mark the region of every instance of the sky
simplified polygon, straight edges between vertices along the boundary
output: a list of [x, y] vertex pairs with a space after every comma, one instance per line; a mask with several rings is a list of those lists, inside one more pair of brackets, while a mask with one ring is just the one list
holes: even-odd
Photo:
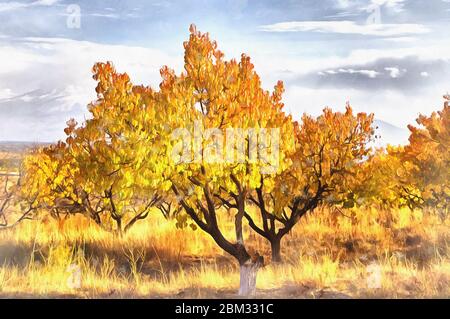
[[204, 1], [138, 0], [68, 1], [62, 0], [0, 1], [0, 141], [52, 142], [64, 137], [65, 122], [72, 117], [81, 122], [87, 117], [87, 104], [95, 99], [95, 83], [90, 72], [94, 62], [111, 60], [120, 72], [127, 72], [135, 84], [151, 85], [156, 88], [160, 80], [159, 69], [166, 64], [180, 73], [183, 68], [183, 41], [188, 40], [190, 23], [194, 23], [200, 31], [210, 33], [211, 38], [215, 39], [227, 59], [239, 58], [242, 52], [250, 55], [266, 89], [272, 89], [277, 80], [283, 80], [286, 88], [284, 99], [286, 109], [298, 120], [304, 112], [317, 116], [326, 105], [334, 110], [343, 110], [348, 101], [356, 111], [375, 113], [378, 125], [382, 127], [384, 142], [395, 143], [405, 142], [407, 135], [406, 124], [414, 124], [418, 114], [429, 114], [442, 108], [444, 94], [450, 91], [450, 0], [293, 0], [289, 1], [241, 0]]

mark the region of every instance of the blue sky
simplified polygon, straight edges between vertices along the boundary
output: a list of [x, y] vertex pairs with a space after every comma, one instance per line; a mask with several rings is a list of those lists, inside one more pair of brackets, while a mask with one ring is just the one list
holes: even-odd
[[286, 89], [285, 100], [286, 108], [298, 119], [304, 111], [317, 115], [326, 105], [338, 110], [343, 109], [348, 100], [357, 111], [374, 112], [378, 120], [386, 122], [386, 140], [392, 133], [394, 142], [405, 137], [404, 131], [396, 130], [393, 126], [404, 128], [408, 123], [412, 123], [419, 113], [429, 113], [442, 107], [442, 95], [450, 90], [450, 0], [331, 0], [263, 1], [241, 0], [206, 1], [140, 1], [82, 1], [46, 0], [24, 1], [0, 1], [0, 140], [51, 141], [62, 138], [65, 121], [72, 117], [82, 121], [86, 113], [86, 105], [95, 98], [94, 85], [89, 68], [97, 61], [112, 60], [119, 71], [128, 72], [134, 82], [156, 86], [159, 82], [159, 67], [168, 65], [181, 72], [183, 65], [183, 53], [182, 42], [187, 39], [189, 25], [194, 22], [199, 30], [210, 33], [228, 58], [239, 57], [243, 51], [251, 56], [266, 88], [271, 88], [279, 78], [285, 82]]

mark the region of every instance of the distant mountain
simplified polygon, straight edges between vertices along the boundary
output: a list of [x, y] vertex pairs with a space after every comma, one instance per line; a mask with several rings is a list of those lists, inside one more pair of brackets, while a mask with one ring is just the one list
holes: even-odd
[[19, 95], [6, 98], [0, 99], [0, 141], [52, 141], [64, 137], [63, 131], [66, 121], [72, 118], [83, 118], [82, 107], [71, 99], [67, 89], [54, 90], [48, 91], [43, 89], [39, 89]]
[[17, 141], [0, 141], [0, 152], [17, 153], [21, 153], [30, 149], [37, 147], [41, 147], [50, 144], [48, 143], [27, 142]]
[[381, 120], [374, 120], [373, 126], [375, 129], [375, 135], [378, 136], [373, 146], [380, 147], [388, 145], [386, 144], [395, 145], [400, 145], [398, 144], [404, 145], [408, 143], [409, 131], [407, 128], [400, 128], [389, 123]]

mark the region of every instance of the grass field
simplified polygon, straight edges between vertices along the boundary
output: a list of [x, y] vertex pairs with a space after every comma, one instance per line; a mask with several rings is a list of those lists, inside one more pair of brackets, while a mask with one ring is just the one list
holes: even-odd
[[[239, 283], [237, 263], [219, 249], [211, 238], [199, 230], [177, 229], [174, 221], [164, 219], [156, 210], [149, 218], [137, 224], [122, 239], [100, 229], [94, 224], [80, 216], [63, 222], [47, 219], [40, 221], [25, 221], [16, 228], [0, 231], [0, 297], [13, 297], [136, 298], [160, 298], [235, 297]], [[322, 208], [300, 222], [282, 243], [284, 264], [271, 264], [269, 246], [260, 238], [247, 232], [246, 240], [252, 250], [264, 254], [267, 265], [257, 275], [257, 298], [339, 298], [358, 297], [423, 298], [450, 297], [449, 219], [442, 221], [434, 211], [410, 211], [406, 209], [390, 211], [379, 211], [372, 209], [338, 211]], [[224, 211], [221, 226], [229, 238], [233, 238], [231, 219]]]

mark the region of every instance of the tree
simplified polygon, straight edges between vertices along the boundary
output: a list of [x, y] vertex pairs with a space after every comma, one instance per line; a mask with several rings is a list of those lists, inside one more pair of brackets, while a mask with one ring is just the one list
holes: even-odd
[[66, 150], [68, 146], [62, 142], [61, 142], [41, 148], [35, 149], [26, 156], [23, 163], [24, 172], [20, 189], [22, 198], [28, 203], [33, 210], [48, 209], [51, 215], [56, 218], [60, 217], [61, 213], [76, 213], [82, 211], [80, 195], [77, 191], [75, 178], [77, 170], [75, 161], [71, 158]]
[[421, 127], [408, 126], [410, 132], [409, 143], [404, 146], [390, 146], [374, 151], [364, 163], [358, 173], [357, 182], [350, 195], [362, 205], [378, 205], [387, 208], [407, 206], [411, 209], [429, 207], [437, 208], [443, 217], [447, 216], [450, 199], [450, 192], [448, 181], [450, 177], [449, 152], [449, 144], [450, 138], [449, 134], [450, 112], [448, 103], [450, 96], [445, 96], [446, 101], [443, 110], [432, 113], [429, 117], [420, 115], [417, 122]]
[[450, 188], [448, 182], [450, 179], [450, 105], [449, 107], [450, 96], [446, 95], [445, 98], [444, 108], [438, 112], [433, 112], [429, 117], [422, 115], [418, 117], [417, 122], [421, 127], [408, 126], [410, 131], [409, 144], [405, 146], [403, 150], [393, 153], [402, 161], [403, 165], [397, 172], [403, 197], [407, 200], [408, 204], [411, 208], [418, 207], [429, 206], [437, 208], [446, 216], [450, 205]]
[[[107, 230], [113, 230], [119, 234], [129, 229], [138, 221], [147, 217], [152, 207], [158, 205], [164, 197], [158, 194], [157, 190], [163, 188], [160, 171], [163, 156], [157, 152], [157, 144], [161, 137], [161, 130], [156, 133], [151, 129], [162, 126], [160, 121], [156, 122], [158, 110], [150, 103], [152, 92], [149, 88], [133, 86], [127, 74], [118, 74], [110, 63], [99, 63], [94, 66], [94, 77], [98, 82], [97, 89], [98, 99], [88, 107], [92, 117], [79, 127], [74, 120], [70, 120], [65, 131], [67, 135], [66, 141], [47, 147], [28, 157], [26, 161], [27, 173], [26, 184], [27, 198], [38, 198], [36, 208], [43, 207], [50, 210], [53, 216], [67, 215], [80, 213], [90, 218]], [[106, 225], [111, 222], [115, 223], [115, 228]]]
[[[8, 157], [8, 153], [4, 154], [0, 153], [1, 156], [0, 161], [0, 230], [11, 228], [17, 225], [24, 220], [28, 220], [33, 218], [32, 214], [33, 212], [32, 201], [29, 206], [25, 206], [22, 200], [21, 195], [22, 168], [21, 167], [20, 159], [12, 160]], [[14, 165], [17, 161], [18, 165]], [[14, 218], [14, 222], [10, 221]]]
[[251, 227], [259, 234], [268, 240], [271, 244], [272, 260], [277, 262], [281, 261], [281, 240], [298, 222], [303, 216], [312, 211], [322, 202], [343, 203], [348, 206], [353, 205], [352, 200], [346, 196], [356, 182], [355, 177], [363, 160], [369, 153], [368, 143], [371, 139], [373, 134], [372, 124], [374, 116], [361, 113], [355, 115], [348, 105], [344, 113], [334, 112], [326, 108], [321, 116], [314, 118], [307, 115], [303, 116], [301, 125], [296, 133], [296, 151], [289, 157], [293, 164], [275, 178], [275, 185], [269, 186], [264, 177], [254, 192], [250, 194], [250, 199], [258, 208], [263, 226], [258, 226], [249, 214], [245, 215]]
[[[291, 118], [282, 111], [281, 95], [284, 89], [280, 81], [276, 86], [272, 94], [262, 89], [259, 77], [254, 70], [249, 57], [242, 55], [240, 62], [234, 60], [225, 61], [215, 42], [210, 40], [208, 35], [196, 31], [195, 26], [191, 26], [189, 42], [185, 42], [185, 70], [179, 77], [169, 68], [162, 68], [163, 81], [156, 98], [168, 110], [173, 110], [174, 115], [166, 117], [166, 123], [172, 127], [181, 129], [174, 132], [177, 138], [167, 149], [173, 161], [164, 171], [164, 175], [171, 180], [171, 188], [187, 216], [194, 225], [209, 234], [218, 246], [235, 258], [240, 266], [240, 294], [245, 295], [253, 293], [255, 288], [256, 272], [263, 262], [260, 255], [251, 256], [246, 248], [243, 232], [243, 223], [248, 195], [253, 190], [260, 185], [261, 175], [281, 172], [289, 163], [286, 154], [294, 150], [293, 139], [285, 137], [293, 136], [294, 126]], [[218, 224], [218, 214], [229, 211], [235, 211], [234, 220], [235, 241], [225, 237]], [[179, 226], [187, 226], [188, 220], [179, 214]], [[280, 135], [286, 139], [278, 145], [277, 139]]]
[[397, 174], [402, 168], [404, 164], [401, 159], [396, 154], [403, 153], [404, 146], [393, 146], [389, 145], [385, 148], [380, 148], [371, 153], [368, 157], [362, 164], [360, 170], [358, 170], [354, 185], [347, 195], [352, 201], [360, 207], [378, 206], [381, 209], [389, 209], [395, 207], [399, 207], [407, 205], [407, 201], [403, 198]]

